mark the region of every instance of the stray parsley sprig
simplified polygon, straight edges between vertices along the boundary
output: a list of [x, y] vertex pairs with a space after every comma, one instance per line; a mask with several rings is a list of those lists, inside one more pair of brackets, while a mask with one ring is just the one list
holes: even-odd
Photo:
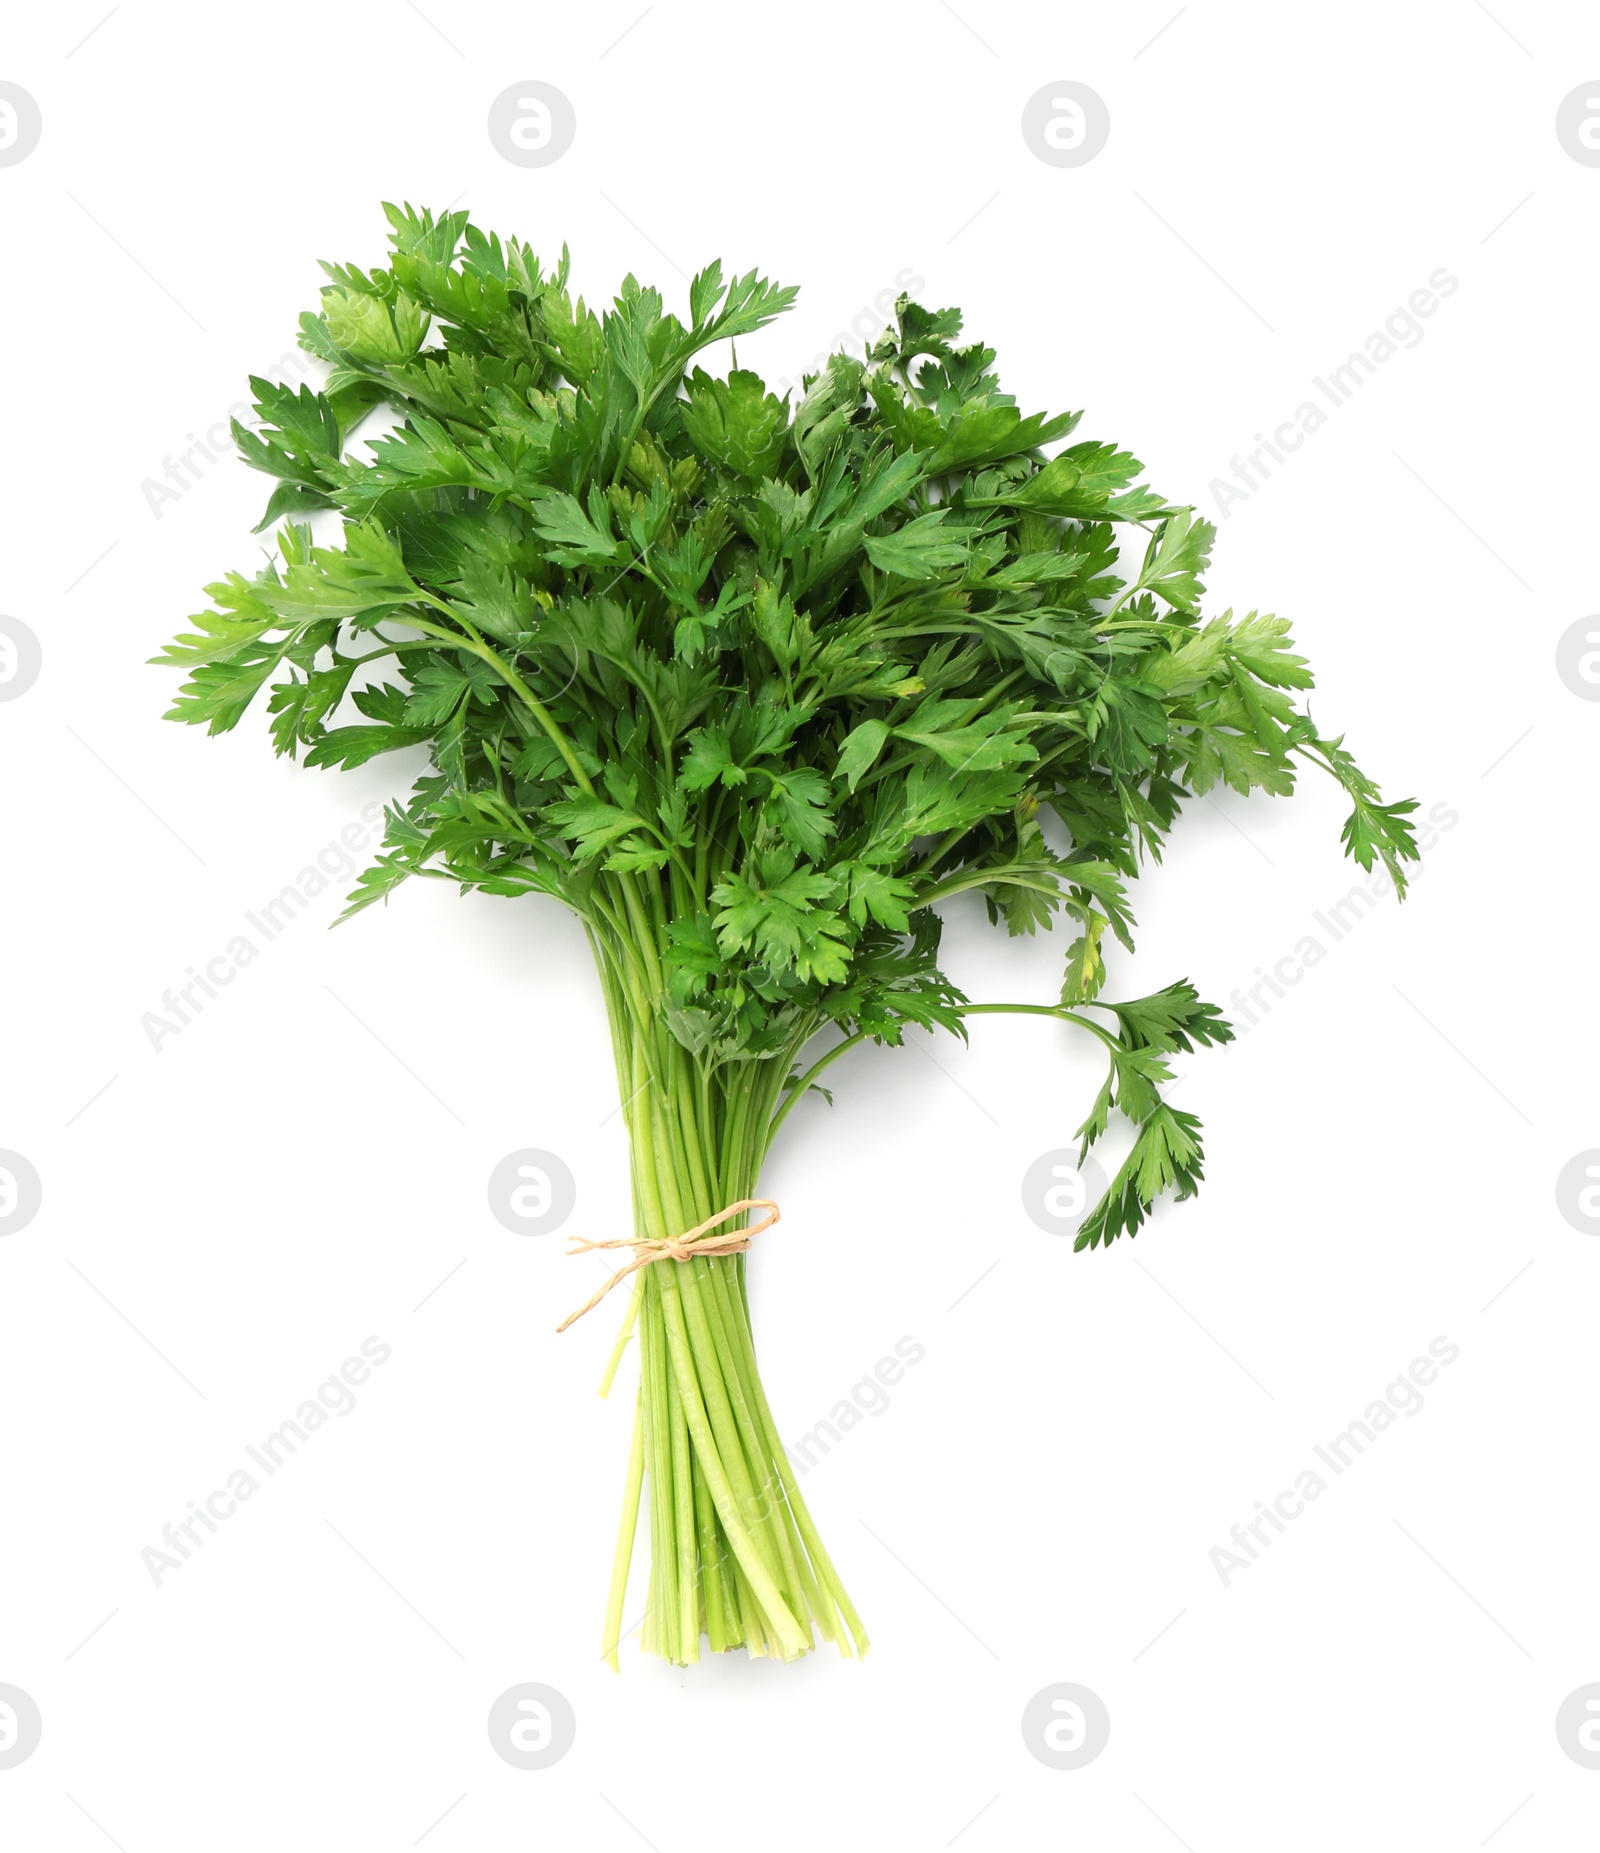
[[[1199, 614], [1213, 526], [1148, 488], [1128, 451], [1073, 435], [1080, 415], [1023, 415], [998, 385], [990, 348], [960, 342], [961, 316], [906, 301], [863, 361], [835, 355], [793, 406], [740, 366], [717, 377], [697, 357], [764, 327], [796, 292], [712, 263], [691, 282], [686, 322], [631, 277], [599, 316], [520, 241], [483, 234], [464, 215], [387, 207], [393, 254], [382, 269], [330, 265], [320, 311], [302, 316], [300, 342], [330, 369], [320, 392], [253, 379], [260, 429], [233, 428], [244, 460], [276, 481], [261, 526], [286, 518], [267, 568], [208, 587], [212, 603], [159, 659], [187, 676], [169, 718], [230, 730], [264, 690], [275, 750], [320, 766], [355, 766], [395, 749], [425, 749], [429, 769], [388, 810], [383, 850], [350, 899], [353, 914], [421, 877], [501, 896], [554, 896], [584, 922], [604, 990], [631, 1143], [638, 1237], [663, 1242], [756, 1192], [762, 1161], [789, 1112], [851, 1048], [1004, 1011], [1081, 1027], [1105, 1048], [1109, 1072], [1079, 1132], [1085, 1152], [1117, 1111], [1134, 1129], [1132, 1150], [1076, 1238], [1081, 1249], [1135, 1234], [1160, 1195], [1191, 1196], [1203, 1175], [1199, 1121], [1163, 1098], [1174, 1054], [1232, 1039], [1229, 1026], [1186, 980], [1132, 1002], [1102, 1000], [1109, 941], [1133, 947], [1127, 884], [1161, 848], [1186, 799], [1220, 785], [1287, 796], [1303, 763], [1332, 775], [1352, 800], [1344, 847], [1367, 870], [1380, 857], [1403, 894], [1414, 804], [1386, 804], [1338, 739], [1321, 736], [1302, 703], [1312, 677], [1282, 618]], [[866, 1637], [801, 1498], [760, 1383], [739, 1255], [642, 1266], [606, 1384], [636, 1323], [642, 1377], [604, 1640], [613, 1665], [642, 1488], [648, 1479], [651, 1566], [644, 1646], [680, 1663], [735, 1645], [790, 1658], [823, 1636], [865, 1652]], [[940, 903], [970, 890], [1016, 935], [1068, 918], [1074, 929], [1058, 1001], [972, 1004], [939, 969]], [[379, 406], [393, 424], [357, 455], [351, 434]], [[1132, 529], [1148, 536], [1132, 579], [1120, 565]], [[338, 542], [313, 539], [319, 510]]]

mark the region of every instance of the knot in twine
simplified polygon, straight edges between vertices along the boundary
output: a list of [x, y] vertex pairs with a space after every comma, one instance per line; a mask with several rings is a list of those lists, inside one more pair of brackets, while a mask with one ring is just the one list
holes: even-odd
[[[666, 1238], [592, 1240], [575, 1236], [567, 1252], [570, 1256], [598, 1250], [633, 1249], [634, 1260], [615, 1271], [585, 1304], [572, 1313], [556, 1328], [559, 1335], [591, 1310], [619, 1283], [640, 1268], [662, 1260], [686, 1262], [697, 1256], [726, 1257], [750, 1248], [750, 1238], [781, 1221], [779, 1205], [770, 1199], [741, 1199], [679, 1236]], [[759, 1208], [767, 1212], [762, 1220], [743, 1230], [731, 1230], [704, 1238], [721, 1224], [740, 1213]]]

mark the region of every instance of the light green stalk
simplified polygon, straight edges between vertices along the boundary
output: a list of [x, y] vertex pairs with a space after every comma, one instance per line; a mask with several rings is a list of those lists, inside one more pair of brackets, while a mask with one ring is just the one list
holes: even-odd
[[[603, 1645], [608, 1664], [615, 1666], [641, 1502], [648, 1481], [650, 1575], [643, 1645], [680, 1665], [700, 1658], [702, 1633], [715, 1653], [743, 1644], [750, 1653], [791, 1658], [810, 1649], [817, 1631], [847, 1654], [867, 1651], [867, 1637], [805, 1506], [759, 1377], [750, 1327], [743, 1255], [653, 1263], [640, 1270], [601, 1386], [608, 1390], [632, 1332], [639, 1337], [640, 1379], [621, 1521], [606, 1603]], [[731, 1203], [754, 1195], [771, 1137], [795, 1098], [783, 1091], [810, 1024], [797, 1028], [794, 1045], [769, 1059], [707, 1068], [670, 1034], [660, 1007], [660, 964], [631, 940], [652, 938], [657, 891], [648, 882], [591, 922], [591, 936], [608, 1005], [631, 1150], [636, 1237], [650, 1242], [676, 1237]]]

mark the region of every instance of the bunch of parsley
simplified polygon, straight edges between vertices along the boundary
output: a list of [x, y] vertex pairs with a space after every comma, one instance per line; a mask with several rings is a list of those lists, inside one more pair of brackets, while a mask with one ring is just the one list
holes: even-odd
[[[671, 1238], [757, 1190], [762, 1162], [787, 1114], [832, 1063], [866, 1040], [899, 1046], [908, 1028], [963, 1032], [969, 1015], [1011, 1009], [1073, 1023], [1104, 1045], [1108, 1076], [1079, 1133], [1087, 1149], [1116, 1109], [1134, 1126], [1132, 1149], [1076, 1240], [1091, 1249], [1137, 1230], [1159, 1195], [1191, 1196], [1202, 1175], [1199, 1122], [1162, 1098], [1173, 1052], [1231, 1039], [1231, 1029], [1185, 980], [1134, 1002], [1101, 1002], [1109, 939], [1132, 947], [1127, 882], [1161, 847], [1185, 800], [1218, 784], [1288, 795], [1303, 762], [1332, 774], [1354, 804], [1343, 841], [1363, 869], [1381, 857], [1402, 892], [1413, 804], [1386, 804], [1337, 739], [1320, 735], [1298, 699], [1312, 679], [1281, 618], [1198, 614], [1213, 528], [1142, 484], [1134, 456], [1092, 439], [1044, 454], [1079, 418], [1021, 414], [954, 312], [905, 301], [865, 361], [835, 355], [792, 407], [743, 369], [712, 377], [695, 356], [768, 324], [797, 292], [711, 264], [691, 282], [686, 321], [631, 277], [599, 316], [519, 240], [483, 235], [463, 214], [387, 208], [393, 251], [386, 268], [336, 266], [299, 339], [329, 369], [321, 391], [252, 380], [260, 429], [233, 428], [245, 461], [277, 480], [261, 527], [287, 517], [265, 570], [208, 587], [213, 604], [159, 659], [188, 676], [170, 718], [230, 730], [264, 689], [275, 749], [329, 767], [418, 748], [429, 768], [389, 810], [383, 851], [350, 900], [354, 913], [418, 876], [500, 896], [554, 896], [584, 922], [605, 996], [631, 1144], [637, 1236]], [[648, 1478], [651, 1566], [645, 1646], [677, 1663], [737, 1645], [790, 1658], [822, 1636], [865, 1652], [866, 1637], [800, 1496], [756, 1369], [740, 1256], [646, 1265], [633, 1278], [642, 1381], [604, 1638], [613, 1664], [644, 1479]], [[1067, 916], [1074, 928], [1058, 1003], [971, 1004], [939, 969], [940, 902], [972, 889], [1014, 935]], [[356, 452], [351, 433], [376, 408], [388, 427]], [[338, 545], [314, 543], [313, 512], [337, 521]]]

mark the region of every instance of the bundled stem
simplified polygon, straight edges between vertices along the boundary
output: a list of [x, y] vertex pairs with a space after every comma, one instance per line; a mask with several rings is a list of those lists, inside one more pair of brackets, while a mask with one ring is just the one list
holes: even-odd
[[[815, 1630], [846, 1654], [867, 1652], [867, 1636], [804, 1504], [757, 1371], [742, 1254], [657, 1261], [637, 1271], [624, 1332], [638, 1330], [641, 1378], [603, 1637], [605, 1656], [615, 1668], [641, 1498], [647, 1482], [651, 1565], [642, 1645], [678, 1665], [699, 1659], [702, 1634], [714, 1653], [744, 1645], [751, 1654], [791, 1659], [813, 1646]], [[631, 1146], [636, 1239], [663, 1242], [754, 1193], [792, 1061], [750, 1061], [711, 1070], [696, 1062], [658, 1019], [639, 1019], [614, 981], [618, 965], [601, 954]]]

